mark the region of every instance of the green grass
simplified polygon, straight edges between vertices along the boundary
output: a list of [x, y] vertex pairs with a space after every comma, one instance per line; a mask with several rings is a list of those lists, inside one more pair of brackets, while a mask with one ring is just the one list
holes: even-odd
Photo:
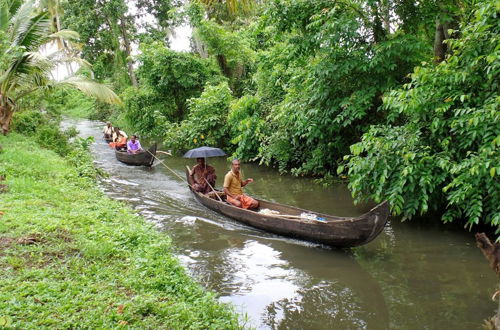
[[214, 295], [205, 291], [189, 277], [172, 252], [171, 242], [165, 234], [159, 233], [125, 205], [107, 198], [90, 179], [78, 175], [78, 171], [65, 160], [51, 151], [39, 148], [22, 135], [13, 134], [0, 138], [3, 151], [0, 155], [0, 174], [6, 174], [7, 193], [0, 193], [0, 258], [0, 326], [25, 329], [42, 327], [69, 328], [112, 328], [117, 327], [183, 329], [229, 329], [242, 328], [235, 313], [230, 306], [219, 303]]

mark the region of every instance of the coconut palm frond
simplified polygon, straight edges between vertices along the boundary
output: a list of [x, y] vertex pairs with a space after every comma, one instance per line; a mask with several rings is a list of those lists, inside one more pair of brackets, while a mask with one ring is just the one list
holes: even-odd
[[27, 67], [29, 64], [29, 56], [24, 54], [14, 59], [13, 60], [5, 71], [0, 79], [0, 84], [2, 85], [1, 90], [5, 92], [5, 90], [9, 89], [13, 81], [15, 81], [17, 75], [22, 74], [28, 72]]
[[50, 71], [54, 68], [54, 64], [44, 56], [37, 52], [25, 52], [23, 55], [15, 59], [0, 78], [0, 84], [7, 84], [1, 88], [4, 89], [10, 89], [14, 82], [17, 81], [17, 77], [24, 75], [28, 75], [32, 73], [42, 73], [48, 77], [50, 75]]
[[0, 31], [7, 31], [7, 30], [9, 23], [10, 14], [9, 9], [6, 2], [0, 2]]
[[49, 84], [51, 80], [44, 70], [35, 70], [35, 69], [27, 74], [20, 75], [17, 82], [18, 86], [22, 86], [24, 88], [19, 88], [16, 94], [21, 93], [21, 90], [26, 90], [30, 89], [34, 90], [42, 88]]
[[20, 31], [26, 30], [26, 26], [29, 25], [29, 22], [32, 16], [33, 8], [33, 1], [26, 1], [22, 6], [18, 8], [14, 15], [10, 19], [10, 26], [11, 24], [10, 33], [10, 41], [14, 41], [20, 33]]
[[49, 61], [48, 57], [39, 52], [26, 52], [25, 54], [30, 57], [29, 58], [30, 62], [33, 63], [49, 62]]
[[51, 34], [49, 37], [49, 38], [53, 39], [57, 39], [62, 38], [66, 40], [78, 40], [80, 36], [79, 35], [76, 31], [68, 30], [66, 29], [64, 29]]
[[92, 68], [92, 64], [86, 60], [82, 58], [78, 57], [77, 57], [75, 62], [79, 64], [82, 67]]
[[19, 33], [14, 41], [13, 45], [24, 46], [28, 50], [35, 50], [41, 45], [47, 42], [47, 33], [49, 30], [49, 23], [48, 16], [47, 12], [42, 12], [29, 20], [28, 24], [26, 24], [24, 29], [20, 29]]
[[47, 59], [54, 63], [56, 67], [58, 64], [75, 63], [80, 67], [89, 67], [89, 69], [92, 65], [87, 61], [77, 56], [70, 53], [66, 50], [60, 50], [47, 55]]
[[78, 76], [74, 76], [66, 79], [58, 83], [58, 85], [66, 85], [74, 87], [78, 89], [88, 95], [94, 97], [99, 100], [111, 104], [122, 104], [122, 102], [118, 96], [107, 86], [96, 82], [87, 78]]
[[13, 15], [23, 3], [23, 1], [21, 0], [6, 0], [8, 9], [10, 14]]

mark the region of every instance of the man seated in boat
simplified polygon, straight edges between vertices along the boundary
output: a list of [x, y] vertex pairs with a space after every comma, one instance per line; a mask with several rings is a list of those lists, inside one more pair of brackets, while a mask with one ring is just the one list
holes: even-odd
[[243, 193], [242, 187], [246, 186], [248, 183], [253, 182], [253, 179], [249, 178], [245, 180], [242, 179], [240, 169], [240, 162], [237, 158], [232, 161], [231, 170], [225, 175], [224, 184], [224, 193], [226, 194], [226, 198], [228, 202], [237, 207], [248, 209], [253, 209], [258, 208], [259, 204], [258, 201], [244, 194]]
[[107, 140], [111, 140], [113, 135], [113, 127], [111, 123], [109, 122], [107, 122], [105, 127], [103, 129], [104, 138]]
[[197, 164], [190, 170], [189, 174], [193, 180], [193, 186], [192, 186], [195, 191], [200, 192], [204, 194], [211, 192], [213, 190], [210, 186], [214, 187], [216, 179], [215, 169], [211, 166], [206, 164], [204, 158], [196, 158]]
[[132, 135], [130, 140], [127, 143], [127, 153], [131, 154], [135, 154], [143, 151], [142, 147], [136, 135]]
[[117, 150], [122, 150], [126, 149], [127, 141], [128, 136], [118, 127], [114, 127], [113, 138], [113, 142], [109, 143], [109, 146], [116, 149]]

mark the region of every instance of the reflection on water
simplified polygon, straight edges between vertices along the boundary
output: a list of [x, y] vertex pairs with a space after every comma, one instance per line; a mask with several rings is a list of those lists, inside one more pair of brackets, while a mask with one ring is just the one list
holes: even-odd
[[[249, 318], [247, 325], [263, 329], [478, 329], [484, 319], [494, 314], [496, 305], [489, 300], [497, 282], [493, 273], [474, 244], [471, 234], [449, 230], [438, 225], [423, 225], [393, 221], [376, 240], [365, 246], [348, 251], [335, 250], [318, 245], [269, 234], [238, 223], [206, 208], [196, 201], [182, 181], [158, 163], [152, 168], [130, 167], [116, 161], [112, 150], [100, 140], [101, 123], [82, 121], [70, 123], [77, 127], [82, 136], [95, 136], [96, 142], [92, 148], [96, 164], [111, 175], [101, 181], [101, 187], [111, 197], [129, 203], [139, 213], [172, 238], [180, 260], [204, 286], [218, 293], [221, 301], [232, 303], [237, 310]], [[251, 164], [243, 164], [243, 174], [256, 180], [248, 186], [247, 192], [258, 197], [315, 211], [343, 216], [354, 216], [364, 213], [370, 206], [354, 206], [346, 188], [341, 185], [325, 189], [309, 179], [278, 175], [275, 170]], [[161, 156], [169, 167], [182, 177], [186, 163], [190, 165], [195, 161], [180, 158]], [[217, 171], [219, 187], [230, 165], [224, 158], [209, 159]]]

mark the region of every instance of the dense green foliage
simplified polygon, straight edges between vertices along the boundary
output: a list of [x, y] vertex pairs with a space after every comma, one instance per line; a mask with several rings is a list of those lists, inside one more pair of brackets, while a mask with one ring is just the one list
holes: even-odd
[[92, 116], [97, 106], [97, 102], [93, 99], [85, 95], [78, 91], [70, 89], [59, 89], [50, 94], [44, 103], [47, 111], [53, 114], [62, 114], [76, 118], [83, 118]]
[[[36, 328], [45, 327], [68, 328], [112, 328], [124, 326], [139, 328], [200, 329], [239, 329], [237, 317], [228, 307], [217, 302], [213, 294], [207, 293], [187, 275], [177, 259], [173, 256], [170, 240], [147, 224], [123, 204], [109, 199], [96, 187], [88, 168], [92, 166], [85, 140], [79, 142], [66, 160], [46, 149], [41, 148], [28, 138], [13, 133], [7, 137], [0, 137], [4, 150], [0, 155], [0, 173], [7, 175], [8, 193], [2, 194], [0, 230], [0, 288], [0, 319], [7, 328]], [[68, 161], [78, 167], [68, 165]]]
[[197, 97], [201, 94], [206, 83], [216, 83], [223, 80], [216, 66], [209, 60], [200, 58], [192, 54], [175, 52], [157, 43], [141, 45], [141, 55], [137, 58], [142, 64], [137, 73], [141, 85], [141, 89], [130, 88], [124, 92], [126, 117], [136, 130], [151, 136], [161, 136], [165, 134], [165, 124], [170, 121], [179, 121], [185, 118], [187, 114], [187, 102], [189, 98]]
[[[267, 139], [259, 156], [268, 163], [277, 162], [281, 168], [293, 167], [298, 174], [327, 174], [333, 170], [338, 159], [347, 152], [349, 145], [357, 141], [371, 124], [379, 122], [384, 115], [377, 111], [383, 93], [401, 82], [405, 76], [422, 57], [425, 47], [414, 37], [402, 33], [389, 36], [384, 41], [370, 42], [373, 37], [365, 33], [370, 26], [361, 23], [357, 12], [342, 4], [329, 8], [325, 2], [294, 1], [289, 3], [281, 2], [267, 11], [272, 24], [281, 29], [287, 38], [284, 44], [276, 45], [281, 51], [284, 47], [284, 61], [277, 60], [271, 47], [271, 54], [260, 63], [267, 61], [266, 76], [278, 65], [278, 70], [284, 70], [284, 76], [290, 78], [284, 81], [282, 97], [276, 98], [274, 94], [274, 103], [268, 111], [273, 133]], [[296, 21], [288, 19], [284, 5], [299, 16]], [[265, 97], [267, 90], [257, 90]], [[279, 75], [274, 75], [278, 80], [283, 78]]]
[[424, 213], [429, 209], [447, 208], [442, 219], [447, 222], [456, 219], [466, 219], [468, 225], [487, 223], [497, 228], [500, 224], [500, 149], [499, 75], [500, 71], [500, 22], [498, 18], [499, 6], [496, 1], [486, 1], [477, 8], [471, 23], [462, 25], [462, 35], [459, 39], [448, 42], [454, 54], [437, 66], [427, 65], [416, 69], [409, 83], [399, 90], [392, 91], [385, 97], [385, 107], [389, 112], [389, 125], [374, 127], [362, 137], [362, 141], [351, 146], [352, 155], [347, 156], [350, 181], [349, 185], [357, 199], [366, 197], [378, 200], [387, 199], [391, 202], [393, 213], [410, 217], [418, 213]]
[[225, 81], [215, 86], [207, 85], [204, 91], [199, 98], [193, 98], [188, 101], [189, 115], [187, 119], [183, 121], [178, 125], [174, 124], [167, 128], [167, 133], [166, 144], [178, 150], [185, 150], [205, 145], [215, 145], [224, 147], [229, 145], [228, 127], [226, 122], [229, 110], [229, 106], [232, 99], [230, 89]]
[[252, 155], [256, 155], [261, 152], [260, 141], [264, 141], [270, 133], [266, 121], [260, 112], [262, 109], [259, 98], [254, 96], [246, 95], [238, 99], [233, 101], [231, 105], [227, 121], [230, 131], [230, 135], [232, 138], [231, 143], [237, 146], [234, 154], [243, 156], [247, 159]]
[[119, 99], [114, 92], [107, 87], [96, 82], [84, 76], [76, 75], [68, 77], [62, 80], [55, 80], [52, 75], [58, 64], [64, 63], [69, 64], [78, 60], [61, 50], [56, 51], [49, 55], [43, 54], [42, 49], [48, 45], [77, 39], [79, 34], [70, 30], [58, 30], [54, 32], [51, 25], [51, 11], [41, 3], [30, 0], [22, 3], [18, 1], [6, 1], [0, 2], [0, 51], [0, 111], [0, 124], [3, 134], [8, 134], [14, 112], [19, 109], [22, 102], [26, 97], [38, 92], [44, 94], [58, 87], [70, 87], [78, 89], [92, 96], [109, 103], [120, 103]]
[[44, 148], [51, 149], [61, 155], [65, 155], [70, 151], [70, 146], [68, 143], [68, 138], [73, 137], [77, 134], [73, 128], [63, 133], [59, 129], [59, 117], [55, 117], [49, 114], [44, 114], [38, 111], [24, 111], [16, 113], [13, 119], [13, 130], [31, 138]]
[[202, 20], [197, 24], [193, 33], [195, 38], [199, 38], [200, 42], [205, 46], [209, 55], [215, 58], [224, 76], [230, 79], [230, 84], [233, 91], [240, 93], [246, 88], [245, 83], [247, 83], [247, 72], [253, 67], [253, 63], [255, 59], [255, 52], [251, 49], [249, 38], [245, 38], [245, 30], [235, 31], [229, 30], [212, 21]]

